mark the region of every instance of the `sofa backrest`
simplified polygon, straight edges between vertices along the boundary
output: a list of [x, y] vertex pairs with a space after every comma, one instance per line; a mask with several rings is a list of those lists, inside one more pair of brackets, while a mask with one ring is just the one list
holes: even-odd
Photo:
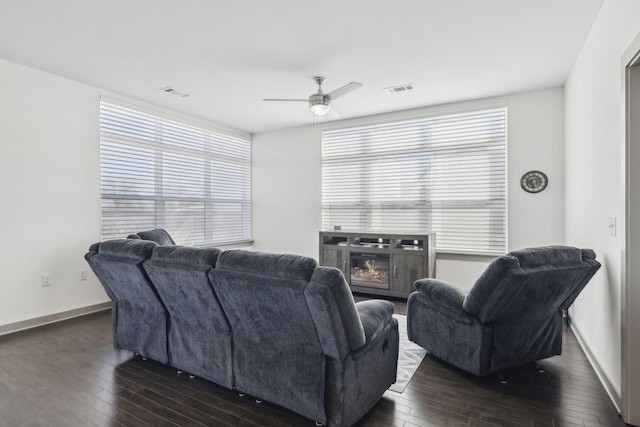
[[282, 255], [241, 250], [230, 250], [220, 253], [215, 269], [208, 273], [212, 284], [232, 328], [234, 385], [238, 390], [286, 407], [307, 417], [322, 422], [326, 419], [324, 410], [325, 358], [315, 325], [305, 298], [305, 290], [318, 263], [311, 258], [293, 255]]
[[213, 381], [227, 387], [232, 387], [230, 347], [230, 327], [209, 281], [208, 272], [215, 267], [220, 250], [213, 248], [199, 248], [180, 246], [156, 246], [150, 259], [144, 262], [143, 266], [155, 287], [169, 314], [168, 349], [172, 366], [193, 374]]
[[221, 250], [213, 248], [198, 248], [182, 246], [157, 246], [148, 260], [144, 262], [143, 266], [167, 309], [172, 316], [179, 319], [183, 322], [194, 324], [200, 323], [209, 325], [214, 331], [229, 332], [229, 327], [225, 317], [222, 313], [216, 296], [209, 282], [208, 273], [215, 265]]
[[153, 229], [151, 230], [143, 231], [133, 234], [128, 235], [126, 239], [138, 239], [147, 240], [155, 242], [160, 245], [174, 245], [176, 244], [172, 237], [166, 230], [162, 229]]
[[568, 307], [600, 266], [596, 260], [593, 251], [564, 246], [548, 246], [514, 251], [494, 260], [477, 280], [463, 302], [463, 308], [471, 314], [476, 315], [482, 322], [495, 322], [525, 316], [535, 316], [540, 314], [557, 312]]
[[577, 297], [586, 285], [591, 279], [595, 274], [601, 265], [595, 258], [596, 256], [594, 251], [590, 249], [582, 249], [581, 252], [583, 262], [589, 265], [590, 267], [589, 271], [585, 275], [581, 283], [576, 286], [563, 302], [560, 307], [561, 309], [566, 310], [571, 306]]
[[107, 241], [92, 245], [85, 257], [108, 294], [114, 302], [114, 344], [119, 348], [123, 348], [164, 363], [168, 361], [166, 345], [166, 311], [161, 301], [142, 266], [143, 262], [150, 258], [154, 248], [159, 247], [155, 242], [144, 240], [119, 239]]
[[133, 305], [146, 305], [150, 301], [160, 302], [148, 279], [142, 267], [142, 263], [151, 257], [154, 247], [159, 246], [155, 243], [150, 241], [123, 239], [105, 241], [92, 245], [85, 257], [106, 291], [112, 299], [121, 300]]

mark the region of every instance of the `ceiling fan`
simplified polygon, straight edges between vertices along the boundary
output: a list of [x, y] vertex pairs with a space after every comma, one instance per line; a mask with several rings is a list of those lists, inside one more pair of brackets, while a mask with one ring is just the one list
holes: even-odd
[[276, 101], [299, 102], [308, 102], [310, 110], [316, 115], [321, 116], [327, 114], [330, 109], [330, 102], [362, 86], [362, 83], [355, 82], [351, 82], [326, 94], [322, 90], [322, 84], [325, 80], [324, 77], [314, 77], [314, 81], [318, 84], [318, 91], [310, 95], [308, 99], [290, 99], [268, 98], [262, 100], [267, 101]]

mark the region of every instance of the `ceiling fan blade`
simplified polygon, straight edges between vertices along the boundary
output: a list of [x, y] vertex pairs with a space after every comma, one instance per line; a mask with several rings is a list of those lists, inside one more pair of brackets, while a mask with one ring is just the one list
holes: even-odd
[[363, 84], [361, 83], [355, 82], [351, 82], [341, 87], [334, 90], [326, 95], [329, 99], [333, 100], [350, 92], [354, 90], [363, 86]]
[[338, 109], [336, 109], [335, 104], [334, 106], [332, 103], [331, 108], [328, 113], [328, 116], [332, 117], [330, 118], [336, 119], [341, 118], [342, 115]]
[[270, 98], [266, 98], [262, 100], [265, 101], [276, 101], [295, 102], [309, 102], [309, 100], [307, 99], [278, 99]]

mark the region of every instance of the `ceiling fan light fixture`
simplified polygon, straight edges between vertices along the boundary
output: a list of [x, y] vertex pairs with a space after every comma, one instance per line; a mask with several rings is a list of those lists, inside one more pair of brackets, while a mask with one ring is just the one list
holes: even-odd
[[328, 113], [330, 109], [330, 106], [325, 102], [317, 102], [313, 103], [310, 103], [310, 109], [312, 113], [318, 116], [322, 116]]

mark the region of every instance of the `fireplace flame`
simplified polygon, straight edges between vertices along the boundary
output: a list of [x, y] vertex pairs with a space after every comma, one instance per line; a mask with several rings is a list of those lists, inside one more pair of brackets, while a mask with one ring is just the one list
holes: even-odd
[[382, 268], [373, 260], [366, 260], [362, 266], [363, 268], [358, 269], [354, 272], [357, 279], [368, 282], [381, 283], [386, 283], [388, 279], [386, 270]]
[[369, 260], [368, 259], [365, 263], [365, 265], [367, 268], [368, 274], [372, 276], [375, 276], [376, 274], [376, 269], [372, 262]]

